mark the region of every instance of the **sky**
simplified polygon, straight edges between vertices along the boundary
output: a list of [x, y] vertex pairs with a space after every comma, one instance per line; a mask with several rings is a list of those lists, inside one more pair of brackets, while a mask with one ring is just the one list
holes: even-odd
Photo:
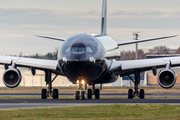
[[[38, 53], [43, 55], [49, 52], [55, 51], [55, 47], [60, 47], [63, 42], [41, 38], [34, 36], [37, 34], [52, 36], [56, 37], [67, 38], [73, 35], [85, 32], [90, 33], [100, 34], [101, 16], [102, 4], [102, 0], [35, 0], [0, 0], [0, 55], [18, 55], [22, 52], [23, 55], [30, 55]], [[180, 0], [108, 0], [108, 10], [107, 31], [108, 35], [112, 37], [115, 41], [119, 42], [124, 41], [133, 40], [133, 31], [139, 31], [141, 35], [141, 39], [163, 36], [170, 35], [180, 34]], [[139, 49], [143, 49], [152, 48], [155, 46], [164, 45], [168, 47], [173, 49], [177, 49], [180, 45], [180, 35], [179, 37], [143, 43], [139, 43]], [[125, 50], [135, 50], [135, 45], [120, 46], [120, 51]]]

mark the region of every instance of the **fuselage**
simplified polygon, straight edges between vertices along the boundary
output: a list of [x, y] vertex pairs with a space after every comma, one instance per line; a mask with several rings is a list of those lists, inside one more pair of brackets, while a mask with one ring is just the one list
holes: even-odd
[[108, 70], [108, 66], [106, 63], [105, 55], [106, 57], [106, 51], [116, 48], [117, 48], [117, 45], [115, 41], [111, 38], [107, 36], [95, 36], [87, 34], [78, 34], [68, 38], [62, 45], [59, 51], [58, 58], [58, 65], [61, 71], [70, 81], [74, 83], [78, 80], [81, 79], [85, 79], [88, 84], [106, 83], [113, 82], [117, 79], [117, 76], [112, 75]]

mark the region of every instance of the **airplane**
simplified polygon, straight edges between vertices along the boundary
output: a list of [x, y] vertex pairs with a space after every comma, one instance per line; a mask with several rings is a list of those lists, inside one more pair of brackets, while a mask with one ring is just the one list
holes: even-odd
[[[101, 32], [102, 33], [98, 35], [82, 33], [84, 34], [75, 34], [68, 38], [62, 38], [43, 35], [36, 35], [36, 36], [49, 39], [56, 40], [63, 42], [63, 43], [58, 52], [58, 60], [49, 60], [19, 57], [6, 56], [0, 55], [0, 64], [4, 65], [5, 71], [3, 75], [3, 81], [6, 86], [10, 88], [15, 88], [20, 84], [22, 76], [21, 71], [17, 68], [22, 67], [30, 68], [32, 75], [36, 75], [36, 70], [41, 70], [45, 72], [45, 81], [48, 89], [42, 89], [41, 94], [41, 99], [47, 99], [47, 97], [53, 97], [53, 99], [58, 99], [59, 93], [58, 89], [53, 89], [52, 83], [56, 78], [59, 75], [67, 77], [69, 81], [73, 83], [78, 85], [78, 89], [75, 93], [75, 99], [92, 99], [93, 94], [96, 99], [100, 99], [100, 90], [102, 90], [102, 84], [111, 83], [115, 82], [118, 78], [118, 76], [128, 76], [134, 83], [134, 90], [129, 88], [128, 93], [128, 99], [133, 99], [134, 97], [138, 97], [141, 99], [145, 99], [145, 92], [143, 88], [139, 90], [140, 78], [140, 73], [145, 71], [152, 70], [153, 74], [157, 75], [157, 68], [163, 68], [158, 75], [158, 81], [160, 86], [164, 88], [169, 88], [173, 87], [176, 82], [176, 73], [170, 68], [173, 67], [180, 66], [180, 57], [157, 58], [155, 59], [132, 60], [122, 61], [112, 61], [105, 58], [106, 54], [109, 52], [116, 50], [121, 46], [131, 44], [138, 43], [167, 38], [176, 37], [177, 35], [166, 36], [144, 39], [127, 41], [123, 42], [115, 42], [111, 37], [107, 35], [107, 0], [103, 0], [102, 11]], [[135, 76], [134, 80], [129, 76], [133, 74]], [[100, 89], [97, 88], [96, 84], [100, 84]], [[52, 74], [56, 75], [52, 80]], [[88, 89], [87, 85], [88, 86], [92, 87], [92, 89]]]

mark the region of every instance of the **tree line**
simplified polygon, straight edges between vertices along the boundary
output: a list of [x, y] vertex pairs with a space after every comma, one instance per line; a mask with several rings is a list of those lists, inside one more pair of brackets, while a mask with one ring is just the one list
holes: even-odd
[[[170, 54], [169, 49], [170, 51], [170, 48], [166, 46], [156, 46], [152, 49], [153, 51], [153, 53], [148, 53], [148, 52], [146, 53], [141, 49], [138, 50], [138, 59], [146, 59], [146, 55], [150, 55], [151, 54], [155, 55], [166, 54]], [[22, 54], [22, 51], [19, 55], [19, 57], [37, 58], [40, 59], [48, 59], [57, 60], [57, 58], [59, 47], [55, 47], [55, 51], [53, 52], [48, 52], [47, 54], [43, 55], [42, 55], [38, 53], [31, 55], [27, 56]], [[134, 51], [130, 51], [130, 50], [128, 51], [121, 51], [120, 54], [121, 58], [120, 56], [120, 60], [134, 60], [136, 56], [136, 52]], [[175, 52], [175, 54], [180, 54], [180, 46]]]
[[[142, 49], [139, 49], [138, 52], [138, 59], [146, 59], [146, 55], [155, 55], [170, 54], [180, 54], [180, 47], [173, 52], [174, 53], [170, 52], [170, 48], [166, 46], [156, 46], [152, 49], [151, 50], [153, 51], [145, 53]], [[123, 51], [121, 52], [121, 56], [120, 60], [134, 60], [136, 55], [136, 52], [132, 51]]]
[[19, 55], [19, 57], [23, 57], [32, 58], [45, 59], [57, 60], [58, 53], [59, 47], [55, 47], [55, 51], [53, 52], [48, 52], [47, 54], [43, 55], [42, 55], [38, 53], [32, 55], [28, 55], [28, 56], [22, 54], [22, 51]]

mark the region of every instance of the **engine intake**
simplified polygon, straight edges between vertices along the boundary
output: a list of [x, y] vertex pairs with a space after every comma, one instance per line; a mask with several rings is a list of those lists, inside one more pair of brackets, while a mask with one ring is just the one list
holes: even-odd
[[175, 72], [171, 69], [164, 69], [160, 71], [158, 77], [158, 81], [160, 86], [164, 88], [169, 88], [173, 87], [176, 82], [176, 76]]
[[4, 72], [3, 77], [3, 81], [6, 86], [10, 88], [14, 88], [18, 86], [20, 84], [22, 76], [21, 78], [21, 74], [19, 70], [12, 67], [8, 69]]

